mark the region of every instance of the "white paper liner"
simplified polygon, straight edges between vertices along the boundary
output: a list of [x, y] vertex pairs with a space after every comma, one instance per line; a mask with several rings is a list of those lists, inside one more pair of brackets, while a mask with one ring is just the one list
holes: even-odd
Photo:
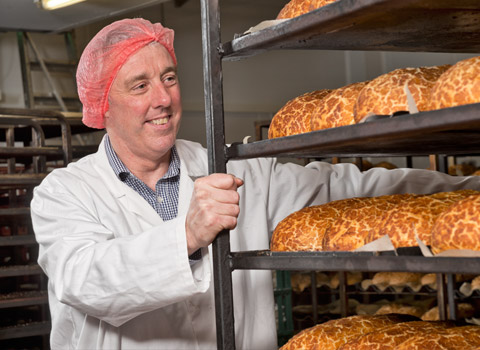
[[269, 20], [263, 21], [256, 25], [250, 28], [242, 34], [244, 34], [244, 35], [256, 32], [261, 30], [278, 24], [288, 20], [289, 19], [280, 19], [278, 20]]

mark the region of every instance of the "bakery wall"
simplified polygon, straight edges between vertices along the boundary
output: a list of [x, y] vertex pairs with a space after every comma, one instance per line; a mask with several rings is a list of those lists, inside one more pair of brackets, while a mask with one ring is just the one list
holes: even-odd
[[[245, 135], [255, 135], [254, 121], [270, 120], [274, 113], [288, 100], [305, 92], [325, 88], [336, 88], [352, 82], [370, 79], [393, 69], [401, 67], [452, 63], [469, 56], [458, 54], [405, 53], [355, 52], [306, 50], [287, 52], [268, 52], [240, 62], [224, 62], [224, 94], [226, 117], [226, 138], [229, 143], [242, 140]], [[194, 140], [205, 144], [205, 132], [200, 9], [199, 1], [191, 0], [181, 7], [176, 7], [171, 3], [156, 6], [150, 9], [131, 13], [122, 17], [143, 17], [153, 21], [161, 21], [164, 25], [174, 29], [176, 33], [176, 41], [175, 45], [178, 61], [184, 108], [184, 117], [179, 137]], [[284, 0], [221, 0], [222, 20], [222, 41], [227, 41], [251, 27], [266, 19], [273, 19], [287, 1]], [[23, 91], [16, 37], [14, 32], [0, 33], [0, 107], [24, 107]], [[53, 37], [37, 36], [38, 43], [44, 57], [49, 58], [65, 55], [61, 41], [55, 41]], [[116, 18], [78, 28], [75, 32], [78, 51], [81, 52], [88, 41], [99, 29]], [[70, 92], [73, 88], [70, 81], [60, 82], [60, 90]], [[40, 89], [48, 90], [48, 84], [40, 84]]]

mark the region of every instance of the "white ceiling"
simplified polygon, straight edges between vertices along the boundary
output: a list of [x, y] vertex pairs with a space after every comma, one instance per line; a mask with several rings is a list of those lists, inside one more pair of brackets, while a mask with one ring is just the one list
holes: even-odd
[[0, 31], [16, 31], [20, 30], [27, 31], [56, 32], [61, 32], [96, 21], [154, 5], [171, 0], [90, 0], [66, 7], [51, 11], [47, 11], [39, 8], [34, 2], [34, 0], [0, 0]]

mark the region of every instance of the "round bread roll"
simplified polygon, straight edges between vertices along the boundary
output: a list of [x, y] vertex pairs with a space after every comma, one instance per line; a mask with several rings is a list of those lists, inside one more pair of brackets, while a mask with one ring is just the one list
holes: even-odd
[[336, 1], [337, 0], [292, 0], [286, 4], [278, 14], [276, 19], [287, 19], [296, 17]]
[[366, 82], [357, 82], [334, 90], [324, 98], [322, 102], [312, 116], [312, 131], [354, 124], [355, 122], [353, 111], [358, 96], [361, 90], [366, 84]]
[[445, 329], [431, 330], [412, 336], [403, 342], [396, 346], [395, 350], [470, 350], [477, 349], [480, 345], [480, 326], [464, 326], [462, 327], [454, 327]]
[[451, 66], [445, 65], [442, 66], [412, 68], [401, 68], [382, 75], [369, 82], [361, 91], [354, 109], [354, 115], [357, 123], [371, 113], [378, 115], [390, 115], [399, 111], [408, 111], [407, 96], [404, 89], [406, 83], [420, 112], [428, 109], [430, 94], [433, 85], [440, 76], [444, 72]]
[[321, 205], [309, 207], [300, 210], [291, 214], [284, 219], [276, 226], [271, 239], [271, 251], [316, 251], [323, 250], [323, 236], [326, 230], [335, 219], [342, 214], [345, 208], [352, 208], [364, 205], [364, 198], [351, 198], [347, 199], [334, 201]]
[[326, 230], [323, 239], [323, 249], [330, 251], [350, 251], [358, 248], [369, 242], [367, 238], [373, 231], [377, 231], [379, 220], [386, 211], [393, 208], [402, 202], [407, 200], [413, 195], [407, 194], [399, 194], [395, 195], [389, 195], [367, 198], [364, 201], [364, 205], [360, 207], [346, 209]]
[[412, 321], [397, 324], [365, 334], [339, 347], [338, 350], [395, 350], [397, 346], [411, 337], [419, 334], [437, 330], [438, 329], [446, 329], [454, 326], [454, 322], [441, 322]]
[[389, 303], [391, 304], [382, 305], [375, 313], [376, 315], [393, 314], [391, 313], [399, 314], [403, 314], [415, 316], [419, 318], [425, 313], [425, 309], [419, 306], [409, 305], [398, 303]]
[[397, 323], [418, 320], [417, 318], [407, 315], [357, 315], [344, 318], [332, 320], [326, 322], [304, 330], [292, 337], [280, 350], [314, 349], [333, 350], [363, 334], [378, 330]]
[[287, 102], [273, 117], [268, 132], [268, 139], [304, 133], [311, 131], [311, 117], [314, 111], [316, 110], [323, 99], [332, 90], [324, 89], [306, 93]]
[[467, 104], [480, 102], [480, 56], [467, 59], [458, 62], [449, 68], [436, 82], [432, 88], [430, 103], [430, 109], [438, 109], [452, 107]]
[[386, 212], [380, 221], [380, 227], [378, 231], [370, 233], [368, 240], [376, 239], [387, 234], [396, 248], [401, 247], [406, 247], [417, 246], [418, 244], [415, 238], [415, 233], [427, 245], [431, 244], [431, 232], [436, 219], [444, 211], [453, 203], [469, 195], [469, 191], [459, 190], [461, 191], [442, 192], [432, 195], [423, 195], [413, 196], [409, 199], [400, 203], [395, 207]]
[[472, 195], [457, 202], [452, 205], [438, 217], [432, 228], [431, 239], [431, 246], [433, 253], [437, 254], [443, 251], [451, 249], [461, 249], [480, 250], [480, 219], [478, 214], [480, 209], [480, 195]]
[[[475, 309], [471, 304], [467, 303], [458, 303], [457, 306], [457, 310], [456, 315], [457, 319], [462, 319], [469, 318], [473, 316], [475, 312]], [[440, 315], [438, 306], [435, 306], [424, 313], [420, 318], [424, 321], [436, 321], [440, 320]], [[447, 309], [447, 313], [449, 316], [449, 309]]]
[[410, 284], [417, 284], [421, 281], [423, 274], [419, 273], [407, 272], [377, 272], [372, 279], [372, 284], [378, 285], [379, 284], [383, 284], [391, 286], [404, 286]]

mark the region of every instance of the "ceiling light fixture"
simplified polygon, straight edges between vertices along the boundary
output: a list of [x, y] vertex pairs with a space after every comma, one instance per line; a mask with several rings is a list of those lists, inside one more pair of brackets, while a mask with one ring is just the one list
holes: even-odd
[[86, 1], [84, 0], [36, 0], [37, 4], [39, 4], [42, 9], [47, 10], [52, 10], [72, 5], [81, 2]]

